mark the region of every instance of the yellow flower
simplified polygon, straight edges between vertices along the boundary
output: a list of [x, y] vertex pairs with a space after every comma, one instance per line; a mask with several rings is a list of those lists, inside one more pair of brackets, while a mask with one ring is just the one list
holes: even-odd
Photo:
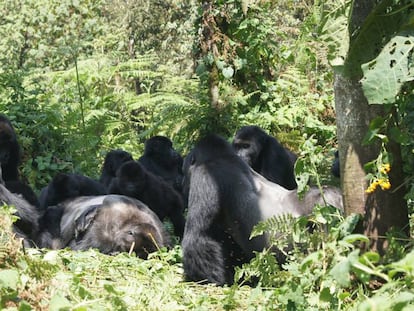
[[391, 185], [388, 179], [381, 179], [380, 182], [380, 184], [379, 184], [382, 190], [387, 190], [391, 188]]
[[373, 193], [376, 189], [377, 187], [380, 183], [378, 179], [374, 179], [376, 180], [373, 180], [366, 190], [365, 192], [368, 193]]
[[379, 168], [380, 173], [385, 174], [387, 174], [391, 169], [390, 164], [388, 163], [384, 164], [382, 164], [380, 170]]

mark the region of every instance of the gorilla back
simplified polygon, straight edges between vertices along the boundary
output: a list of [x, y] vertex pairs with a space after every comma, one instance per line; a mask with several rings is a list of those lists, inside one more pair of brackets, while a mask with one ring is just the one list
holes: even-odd
[[[183, 240], [182, 239], [184, 269], [187, 279], [194, 281], [200, 281], [204, 280], [221, 285], [228, 283], [232, 283], [234, 263], [242, 263], [252, 257], [254, 250], [261, 250], [267, 245], [264, 236], [249, 240], [251, 229], [262, 219], [259, 207], [258, 193], [248, 165], [234, 152], [231, 146], [223, 139], [215, 135], [210, 135], [199, 142], [190, 154], [186, 158], [184, 165], [184, 188], [189, 190], [188, 211]], [[231, 241], [227, 244], [233, 249], [229, 249], [222, 243], [223, 239]], [[232, 256], [234, 249], [236, 256]]]
[[0, 160], [2, 172], [3, 181], [18, 180], [18, 167], [20, 160], [21, 155], [20, 152], [20, 147], [17, 140], [16, 134], [13, 127], [11, 123], [6, 116], [0, 114]]
[[304, 200], [298, 200], [297, 190], [289, 190], [269, 181], [252, 170], [235, 152], [227, 141], [216, 135], [210, 135], [201, 140], [185, 159], [184, 166], [184, 187], [189, 193], [187, 219], [182, 243], [184, 271], [188, 280], [213, 282], [220, 285], [233, 282], [234, 267], [247, 261], [253, 257], [254, 251], [260, 251], [269, 246], [268, 237], [264, 235], [250, 239], [251, 231], [256, 224], [270, 217], [289, 213], [295, 216], [308, 215], [316, 203], [330, 204], [342, 209], [341, 193], [332, 188], [328, 190], [329, 195], [325, 197], [317, 189], [313, 189], [305, 195]]

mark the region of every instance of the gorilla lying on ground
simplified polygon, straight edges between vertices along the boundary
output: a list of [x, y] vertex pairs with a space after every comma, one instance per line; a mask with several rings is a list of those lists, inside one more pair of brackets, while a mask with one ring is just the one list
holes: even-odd
[[270, 217], [289, 213], [295, 216], [306, 215], [310, 213], [315, 204], [326, 203], [342, 209], [342, 196], [336, 188], [326, 188], [323, 196], [318, 189], [311, 189], [301, 202], [297, 197], [296, 190], [288, 190], [267, 180], [252, 170], [235, 152], [231, 145], [222, 138], [216, 135], [209, 135], [200, 141], [186, 158], [183, 166], [184, 174], [184, 188], [189, 190], [188, 211], [184, 234], [182, 242], [184, 271], [188, 280], [195, 281], [206, 281], [221, 285], [233, 282], [234, 267], [246, 262], [252, 258], [254, 251], [260, 251], [269, 246], [268, 237], [264, 235], [249, 239], [253, 227], [260, 222]]
[[174, 232], [176, 236], [182, 237], [184, 231], [185, 219], [183, 214], [184, 206], [181, 196], [170, 185], [160, 178], [147, 171], [138, 161], [130, 161], [123, 164], [119, 169], [115, 178], [108, 189], [109, 193], [120, 194], [132, 197], [141, 201], [156, 213], [162, 222], [168, 216], [174, 227]]
[[83, 196], [94, 196], [107, 194], [107, 188], [99, 182], [89, 177], [77, 174], [58, 173], [48, 185], [41, 190], [39, 201], [41, 209], [45, 209], [49, 206], [53, 206], [68, 199]]
[[81, 197], [66, 201], [56, 206], [49, 207], [40, 220], [40, 231], [39, 243], [41, 247], [56, 249], [68, 247], [75, 250], [86, 250], [94, 247], [104, 254], [115, 254], [121, 252], [134, 252], [141, 258], [146, 259], [149, 253], [153, 252], [162, 247], [170, 245], [169, 237], [158, 217], [144, 204], [136, 199], [119, 195], [107, 195], [92, 197]]
[[239, 156], [257, 172], [269, 180], [280, 185], [285, 188], [291, 190], [296, 188], [297, 186], [294, 174], [294, 166], [296, 159], [296, 155], [284, 147], [273, 137], [264, 132], [262, 129], [257, 126], [245, 126], [237, 131], [233, 141], [233, 146]]
[[131, 154], [123, 150], [118, 149], [116, 150], [112, 150], [108, 152], [105, 158], [101, 174], [99, 181], [107, 188], [108, 188], [112, 180], [116, 177], [116, 173], [119, 168], [123, 163], [134, 160]]

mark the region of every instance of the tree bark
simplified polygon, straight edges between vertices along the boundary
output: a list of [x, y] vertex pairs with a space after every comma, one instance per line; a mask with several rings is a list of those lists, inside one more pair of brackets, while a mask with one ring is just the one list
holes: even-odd
[[[357, 213], [362, 215], [362, 220], [357, 230], [371, 239], [370, 249], [383, 254], [387, 248], [386, 233], [392, 228], [401, 229], [408, 233], [408, 216], [407, 205], [404, 199], [405, 189], [399, 186], [403, 183], [402, 161], [399, 145], [391, 141], [388, 145], [388, 150], [393, 156], [392, 167], [389, 175], [392, 188], [387, 191], [377, 190], [370, 195], [365, 192], [368, 186], [364, 165], [377, 157], [380, 151], [380, 146], [376, 144], [363, 145], [363, 139], [369, 129], [369, 124], [375, 117], [384, 115], [385, 111], [383, 105], [369, 105], [364, 95], [360, 81], [362, 74], [362, 70], [348, 70], [347, 66], [355, 66], [355, 60], [349, 62], [345, 61], [343, 70], [336, 72], [334, 85], [335, 93], [335, 101], [337, 120], [337, 136], [338, 136], [341, 183], [344, 199], [345, 214]], [[350, 50], [352, 47], [353, 37], [375, 5], [375, 1], [361, 1], [354, 1], [349, 27], [350, 39]]]

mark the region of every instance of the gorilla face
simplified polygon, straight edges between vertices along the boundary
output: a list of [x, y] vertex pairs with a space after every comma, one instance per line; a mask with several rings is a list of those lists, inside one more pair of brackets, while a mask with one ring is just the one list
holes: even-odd
[[134, 252], [141, 258], [146, 259], [149, 253], [153, 252], [161, 247], [170, 245], [170, 239], [168, 234], [156, 214], [140, 201], [125, 196], [115, 195], [106, 195], [102, 196], [96, 196], [82, 197], [69, 200], [47, 209], [56, 211], [44, 215], [41, 222], [40, 239], [41, 247], [45, 247], [57, 249], [68, 247], [77, 250], [86, 250], [94, 247], [104, 254], [116, 254], [122, 252]]
[[119, 149], [117, 150], [113, 150], [108, 153], [105, 159], [104, 164], [104, 171], [105, 169], [109, 175], [115, 176], [117, 169], [124, 163], [128, 161], [132, 161], [133, 159], [130, 153]]
[[[148, 254], [157, 250], [157, 243], [160, 239], [159, 233], [155, 227], [149, 223], [143, 223], [144, 219], [137, 214], [136, 207], [132, 209], [128, 209], [120, 215], [116, 215], [112, 213], [108, 215], [98, 215], [96, 218], [96, 228], [94, 228], [95, 234], [94, 238], [99, 242], [98, 247], [101, 252], [107, 254], [114, 254], [122, 252], [135, 252], [139, 258], [147, 259]], [[110, 232], [111, 238], [107, 239], [105, 238]], [[104, 214], [108, 211], [102, 210], [101, 213]]]
[[116, 179], [118, 186], [122, 193], [129, 196], [135, 197], [140, 194], [135, 193], [144, 187], [146, 180], [146, 175], [142, 166], [138, 162], [134, 161], [130, 161], [124, 163], [119, 169], [117, 173], [117, 177]]
[[174, 167], [176, 165], [181, 165], [182, 159], [180, 155], [173, 147], [172, 142], [169, 138], [162, 136], [155, 136], [148, 139], [145, 143], [145, 148], [144, 155], [147, 157], [153, 158], [157, 164], [163, 167], [168, 168]]
[[238, 138], [236, 137], [233, 142], [233, 146], [238, 156], [239, 156], [247, 163], [251, 166], [257, 161], [258, 156], [260, 153], [262, 148], [261, 147], [256, 140], [250, 140]]

